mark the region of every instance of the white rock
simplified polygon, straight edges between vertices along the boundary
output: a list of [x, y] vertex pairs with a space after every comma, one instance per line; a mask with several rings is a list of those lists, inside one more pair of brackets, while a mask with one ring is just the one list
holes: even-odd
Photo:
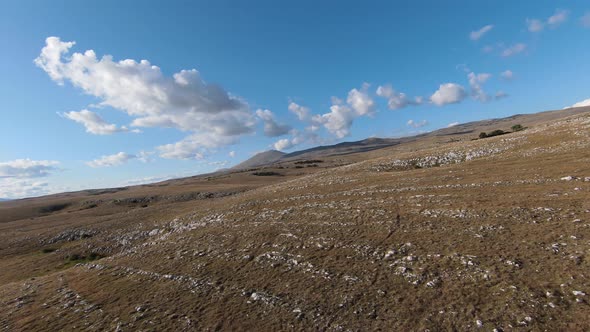
[[480, 320], [476, 320], [476, 326], [479, 328], [483, 327], [483, 322]]
[[574, 290], [573, 292], [572, 290], [573, 295], [578, 296], [585, 296], [586, 294], [582, 291], [578, 291]]
[[568, 181], [570, 181], [574, 179], [574, 177], [570, 176], [564, 176], [566, 177], [562, 177], [561, 180]]

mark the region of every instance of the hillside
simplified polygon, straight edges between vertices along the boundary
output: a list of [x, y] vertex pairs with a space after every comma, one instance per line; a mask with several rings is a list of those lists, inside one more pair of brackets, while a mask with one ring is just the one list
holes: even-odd
[[[156, 330], [308, 330], [341, 331], [380, 330], [393, 331], [486, 330], [557, 330], [582, 331], [590, 329], [589, 281], [590, 223], [590, 108], [579, 108], [468, 123], [418, 136], [396, 139], [372, 139], [289, 154], [242, 169], [140, 186], [70, 193], [0, 203], [0, 329], [10, 331], [66, 330], [115, 331]], [[509, 130], [513, 124], [522, 124], [527, 130], [477, 140], [480, 131]]]
[[237, 165], [231, 168], [236, 170], [241, 169], [246, 169], [264, 165], [271, 164], [282, 158], [286, 154], [282, 152], [274, 150], [270, 150], [263, 152], [259, 153]]
[[270, 165], [277, 162], [320, 158], [330, 156], [342, 156], [367, 152], [394, 146], [400, 144], [421, 140], [436, 139], [446, 139], [451, 137], [454, 139], [469, 139], [484, 131], [491, 131], [500, 128], [507, 130], [512, 126], [518, 124], [526, 126], [532, 125], [557, 119], [570, 115], [580, 114], [589, 111], [590, 107], [580, 107], [561, 110], [549, 111], [531, 114], [519, 114], [504, 118], [492, 119], [477, 121], [461, 124], [448, 128], [444, 128], [420, 135], [396, 138], [370, 138], [358, 141], [348, 142], [344, 142], [332, 145], [314, 147], [281, 155], [279, 151], [272, 150], [260, 153], [233, 168], [234, 169], [244, 169], [249, 167]]

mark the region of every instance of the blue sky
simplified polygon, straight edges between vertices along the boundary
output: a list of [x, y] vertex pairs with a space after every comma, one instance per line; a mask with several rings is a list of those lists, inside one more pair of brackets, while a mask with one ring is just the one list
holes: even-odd
[[415, 1], [411, 3], [396, 1], [307, 1], [287, 2], [267, 1], [105, 1], [95, 2], [1, 1], [0, 6], [0, 96], [3, 104], [0, 125], [0, 197], [17, 198], [78, 189], [125, 185], [208, 172], [233, 165], [260, 151], [277, 148], [287, 152], [324, 144], [363, 139], [372, 136], [387, 137], [409, 135], [448, 126], [453, 123], [568, 107], [580, 102], [590, 103], [590, 3], [584, 1]]

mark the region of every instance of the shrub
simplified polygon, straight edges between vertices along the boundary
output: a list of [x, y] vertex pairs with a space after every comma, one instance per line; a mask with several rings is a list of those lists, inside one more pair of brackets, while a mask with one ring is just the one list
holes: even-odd
[[258, 171], [260, 172], [256, 172], [252, 173], [252, 175], [259, 176], [280, 176], [281, 174], [277, 172], [271, 171]]
[[486, 136], [490, 137], [502, 135], [507, 133], [502, 130], [495, 130], [491, 132]]
[[479, 135], [480, 140], [481, 139], [491, 137], [502, 135], [509, 133], [499, 129], [487, 133], [483, 132], [482, 131]]
[[520, 131], [525, 129], [521, 124], [517, 124], [511, 127], [511, 129], [515, 132]]
[[301, 161], [297, 161], [293, 164], [310, 164], [321, 163], [324, 161], [322, 160], [303, 160]]

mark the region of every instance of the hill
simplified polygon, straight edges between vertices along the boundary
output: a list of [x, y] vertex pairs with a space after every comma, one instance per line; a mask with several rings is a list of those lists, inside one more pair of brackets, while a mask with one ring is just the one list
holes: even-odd
[[[322, 330], [326, 331], [365, 330], [553, 330], [584, 331], [590, 327], [588, 295], [590, 185], [590, 108], [509, 117], [460, 125], [415, 137], [403, 138], [397, 144], [363, 151], [363, 144], [342, 145], [288, 157], [264, 166], [265, 170], [235, 170], [140, 186], [68, 193], [0, 203], [0, 326], [5, 330]], [[478, 140], [480, 131], [508, 130], [517, 122], [528, 129]], [[365, 142], [365, 147], [384, 142]]]
[[246, 169], [264, 165], [271, 164], [277, 161], [283, 157], [285, 153], [279, 151], [273, 150], [263, 152], [259, 153], [237, 165], [232, 168], [236, 170], [239, 169]]

